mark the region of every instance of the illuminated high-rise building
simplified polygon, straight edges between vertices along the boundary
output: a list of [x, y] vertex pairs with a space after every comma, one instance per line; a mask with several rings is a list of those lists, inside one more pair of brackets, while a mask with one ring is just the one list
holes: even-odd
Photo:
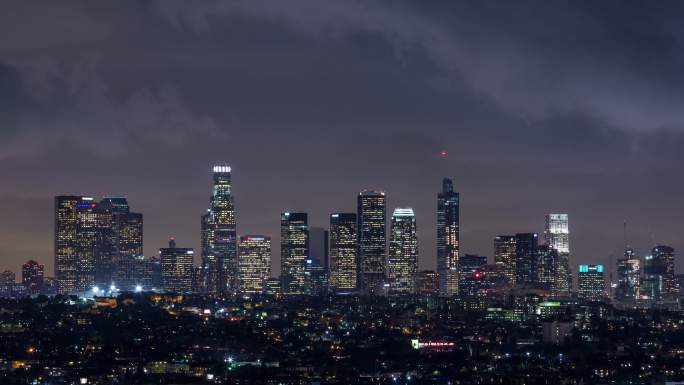
[[318, 296], [326, 293], [328, 289], [328, 281], [326, 271], [321, 261], [315, 258], [307, 258], [305, 262], [304, 274], [305, 278], [304, 287], [304, 294]]
[[589, 265], [583, 264], [578, 266], [578, 297], [585, 300], [594, 301], [599, 301], [604, 300], [606, 296], [604, 270], [604, 266], [601, 264]]
[[494, 242], [494, 261], [509, 286], [513, 286], [516, 281], [516, 236], [510, 235], [500, 235], [495, 237]]
[[305, 213], [296, 213], [286, 212], [281, 214], [281, 273], [282, 285], [281, 289], [284, 294], [305, 294], [305, 264], [309, 254], [309, 238], [308, 215]]
[[54, 245], [54, 262], [55, 278], [57, 282], [58, 292], [62, 294], [67, 294], [75, 291], [77, 278], [77, 263], [78, 259], [77, 250], [77, 218], [76, 207], [79, 203], [83, 202], [85, 197], [77, 196], [56, 196], [54, 208], [55, 212]]
[[453, 186], [453, 181], [445, 177], [442, 182], [442, 191], [438, 194], [437, 215], [437, 270], [440, 278], [440, 294], [449, 296], [457, 294], [458, 286], [459, 241], [460, 225], [459, 200], [459, 193], [454, 191]]
[[134, 213], [128, 212], [113, 215], [113, 223], [115, 236], [116, 256], [117, 259], [125, 259], [139, 257], [143, 255], [143, 215], [139, 213]]
[[117, 261], [117, 265], [113, 279], [113, 284], [122, 291], [148, 290], [160, 288], [160, 279], [155, 285], [153, 278], [155, 267], [159, 264], [158, 259], [148, 257], [141, 255], [129, 255], [121, 258]]
[[202, 243], [202, 266], [204, 290], [211, 293], [237, 290], [238, 280], [237, 251], [237, 229], [231, 178], [231, 168], [226, 165], [217, 165], [212, 168], [213, 176], [213, 185], [208, 212], [202, 218], [202, 227], [201, 231]]
[[545, 216], [545, 230], [544, 234], [546, 244], [558, 251], [558, 256], [556, 269], [555, 286], [557, 294], [568, 295], [572, 288], [572, 274], [570, 268], [569, 258], [570, 254], [568, 214], [551, 213]]
[[358, 195], [357, 206], [357, 231], [358, 283], [357, 288], [368, 294], [376, 294], [381, 292], [384, 286], [386, 275], [386, 197], [384, 192], [378, 191], [363, 191]]
[[617, 281], [617, 285], [615, 289], [615, 298], [617, 302], [628, 303], [633, 302], [639, 298], [640, 293], [641, 269], [642, 271], [641, 261], [636, 255], [633, 249], [627, 248], [622, 258], [618, 259], [616, 263]]
[[516, 241], [516, 256], [515, 260], [516, 274], [515, 284], [532, 285], [537, 284], [537, 259], [538, 237], [537, 233], [519, 233], [515, 235]]
[[269, 236], [257, 235], [244, 235], [240, 237], [238, 259], [239, 285], [241, 293], [260, 294], [264, 292], [266, 280], [270, 277], [271, 265], [271, 239]]
[[663, 278], [663, 285], [664, 297], [667, 299], [673, 299], [676, 295], [678, 290], [675, 275], [675, 261], [674, 248], [667, 246], [660, 245], [653, 248], [653, 256], [663, 262], [661, 262], [665, 267], [665, 272]]
[[330, 217], [329, 244], [329, 282], [331, 290], [338, 292], [350, 292], [356, 290], [357, 286], [357, 215], [354, 213], [333, 213]]
[[143, 214], [131, 212], [126, 197], [106, 197], [98, 205], [98, 210], [101, 222], [101, 242], [96, 260], [96, 285], [103, 286], [114, 284], [118, 287], [132, 289], [139, 284], [128, 281], [128, 279], [139, 280], [131, 277], [131, 266], [141, 264], [140, 260], [143, 254]]
[[416, 228], [416, 218], [412, 208], [396, 208], [393, 213], [391, 221], [390, 240], [388, 262], [388, 276], [389, 290], [390, 294], [409, 294], [414, 292], [414, 277], [417, 270], [418, 256], [418, 246]]
[[96, 273], [103, 257], [103, 235], [109, 224], [105, 214], [98, 208], [98, 204], [94, 202], [93, 198], [87, 197], [83, 197], [79, 203], [75, 206], [76, 218], [76, 253], [77, 257], [76, 266], [76, 281], [75, 290], [79, 292], [85, 292], [91, 290], [96, 282]]
[[668, 300], [672, 300], [676, 294], [676, 289], [674, 267], [674, 248], [660, 245], [653, 248], [651, 255], [646, 257], [644, 262], [643, 277], [643, 295], [657, 303]]
[[94, 253], [94, 285], [100, 287], [107, 287], [114, 283], [113, 279], [118, 261], [117, 250], [117, 233], [114, 224], [114, 215], [129, 213], [129, 206], [126, 198], [120, 197], [107, 197], [96, 204], [95, 211], [98, 222], [98, 229], [99, 233]]
[[559, 295], [560, 291], [558, 285], [559, 281], [557, 276], [559, 267], [559, 257], [560, 255], [558, 251], [547, 244], [543, 245], [539, 245], [537, 251], [537, 266], [536, 279], [537, 283], [540, 287], [550, 291], [554, 295]]
[[42, 292], [44, 279], [44, 265], [37, 262], [33, 260], [30, 260], [22, 265], [22, 283], [28, 293], [33, 294], [38, 294]]
[[161, 266], [161, 272], [162, 288], [164, 291], [178, 293], [186, 293], [192, 291], [193, 271], [193, 266], [194, 252], [192, 248], [180, 248], [176, 247], [175, 239], [171, 238], [169, 241], [169, 248], [160, 248], [159, 251]]

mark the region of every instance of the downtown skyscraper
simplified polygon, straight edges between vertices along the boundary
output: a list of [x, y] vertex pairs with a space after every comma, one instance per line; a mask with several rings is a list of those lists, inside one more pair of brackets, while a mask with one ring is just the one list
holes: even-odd
[[545, 228], [544, 235], [546, 244], [551, 248], [556, 250], [558, 254], [557, 265], [554, 269], [555, 273], [554, 291], [560, 295], [569, 295], [572, 288], [572, 275], [569, 262], [570, 251], [568, 214], [551, 213], [545, 216]]
[[329, 242], [329, 283], [331, 290], [338, 292], [348, 292], [355, 291], [357, 287], [357, 215], [354, 213], [332, 213], [330, 217]]
[[494, 242], [494, 257], [495, 263], [505, 279], [508, 286], [513, 287], [516, 282], [516, 236], [512, 235], [500, 235], [495, 237]]
[[537, 265], [536, 282], [539, 286], [539, 287], [550, 291], [554, 295], [558, 295], [559, 291], [557, 285], [559, 281], [558, 276], [558, 270], [560, 265], [559, 260], [560, 255], [558, 251], [547, 244], [539, 245], [537, 249]]
[[134, 284], [126, 279], [130, 271], [130, 267], [134, 260], [143, 258], [143, 214], [131, 212], [127, 199], [123, 197], [106, 197], [97, 205], [101, 223], [102, 239], [101, 251], [98, 256], [96, 263], [96, 285], [107, 286], [115, 284], [126, 289], [132, 289]]
[[600, 264], [590, 265], [582, 264], [578, 266], [578, 298], [591, 301], [599, 301], [604, 300], [606, 296], [604, 270], [604, 265]]
[[270, 277], [271, 267], [271, 237], [262, 235], [244, 235], [240, 237], [238, 259], [239, 287], [240, 292], [251, 294], [260, 294], [264, 292], [266, 280]]
[[201, 221], [201, 251], [202, 255], [201, 282], [202, 290], [209, 293], [223, 293], [238, 290], [237, 240], [237, 233], [236, 216], [232, 191], [231, 168], [226, 165], [215, 165], [212, 169], [213, 182], [209, 208]]
[[538, 270], [538, 235], [535, 233], [519, 233], [515, 235], [516, 243], [516, 251], [515, 266], [516, 270], [515, 281], [516, 285], [536, 285], [538, 282], [537, 278]]
[[418, 261], [418, 249], [416, 219], [414, 212], [411, 208], [396, 208], [393, 213], [391, 221], [389, 253], [388, 262], [388, 272], [389, 294], [410, 294], [414, 292], [414, 282]]
[[284, 294], [304, 294], [306, 281], [305, 272], [305, 264], [309, 254], [309, 238], [308, 215], [304, 213], [285, 212], [281, 214], [281, 289]]
[[437, 270], [439, 277], [440, 294], [450, 296], [458, 294], [458, 274], [460, 231], [459, 193], [454, 192], [452, 179], [444, 178], [442, 182], [442, 191], [438, 194], [437, 213]]
[[182, 293], [186, 293], [192, 291], [193, 262], [194, 258], [194, 250], [191, 248], [180, 248], [176, 247], [175, 239], [171, 237], [168, 248], [159, 248], [159, 254], [161, 265], [161, 271], [162, 289], [167, 292]]
[[54, 205], [55, 215], [54, 240], [54, 262], [55, 278], [57, 282], [59, 294], [67, 294], [73, 292], [76, 288], [78, 263], [77, 242], [77, 229], [76, 227], [78, 219], [76, 210], [76, 206], [86, 201], [80, 196], [56, 196]]
[[386, 197], [383, 191], [363, 191], [358, 194], [357, 207], [357, 219], [358, 275], [358, 288], [367, 294], [379, 294], [383, 289], [386, 275]]
[[108, 263], [112, 252], [105, 240], [109, 231], [107, 218], [98, 208], [97, 203], [90, 197], [83, 197], [81, 202], [78, 203], [75, 208], [76, 216], [76, 254], [77, 258], [76, 265], [76, 280], [75, 291], [82, 292], [90, 290], [96, 284], [96, 278], [105, 275], [105, 269], [108, 269]]
[[617, 260], [616, 264], [617, 282], [615, 290], [615, 300], [622, 304], [626, 303], [630, 304], [639, 298], [640, 294], [642, 263], [632, 248], [626, 247], [623, 257]]
[[665, 301], [671, 301], [675, 297], [676, 289], [675, 283], [674, 249], [668, 246], [660, 245], [653, 248], [651, 254], [645, 258], [643, 272], [643, 284], [642, 288], [644, 297], [656, 303], [661, 303]]

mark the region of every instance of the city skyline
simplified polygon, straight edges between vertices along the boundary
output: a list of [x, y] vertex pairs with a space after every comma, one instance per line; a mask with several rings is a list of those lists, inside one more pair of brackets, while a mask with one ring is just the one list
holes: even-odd
[[[574, 252], [570, 254], [570, 261], [569, 263], [572, 274], [577, 274], [577, 265], [582, 264], [593, 263], [606, 265], [609, 272], [617, 272], [617, 266], [610, 265], [620, 258], [613, 255], [606, 257], [590, 258], [579, 258]], [[565, 223], [565, 231], [567, 232], [568, 225], [567, 223], [568, 213], [560, 214], [546, 213], [542, 219], [540, 227], [543, 230], [532, 232], [539, 236], [539, 245], [546, 243], [553, 243], [547, 232], [548, 222], [550, 216], [563, 216]], [[438, 270], [438, 258], [437, 254], [433, 255], [428, 251], [422, 251], [419, 253], [418, 264], [418, 270]], [[271, 275], [276, 277], [280, 275], [280, 269], [281, 265], [280, 260], [280, 246], [274, 243], [272, 251], [273, 255], [271, 261], [272, 265], [271, 269]], [[210, 167], [210, 171], [216, 179], [217, 170], [227, 172], [229, 182], [229, 190], [232, 189], [230, 178], [232, 171], [231, 167], [225, 162], [220, 162]], [[125, 195], [111, 196], [102, 196], [99, 205], [101, 205], [106, 202], [111, 205], [111, 200], [121, 200], [125, 206], [125, 210], [128, 210], [127, 196]], [[95, 204], [97, 195], [60, 195], [53, 198], [54, 199], [62, 198], [76, 200], [80, 200], [84, 199], [90, 202], [94, 200]], [[496, 263], [495, 247], [492, 247], [490, 253], [468, 250], [460, 254], [473, 254], [486, 256], [491, 263]], [[651, 249], [659, 245], [663, 245], [667, 244], [663, 242], [661, 243], [652, 245], [643, 251], [639, 250], [635, 250], [637, 257], [642, 259], [651, 254]], [[203, 258], [198, 255], [193, 260], [195, 267], [203, 267]], [[309, 228], [319, 228], [328, 230], [330, 224], [329, 222], [319, 227], [312, 223], [307, 224]], [[389, 233], [390, 225], [390, 215], [386, 219], [385, 231]], [[623, 236], [627, 238], [627, 223], [623, 223], [622, 226]], [[151, 249], [158, 250], [159, 248], [155, 245], [145, 244], [145, 250]], [[48, 267], [52, 265], [50, 260], [41, 261], [39, 258], [35, 258]], [[238, 231], [236, 236], [249, 235], [251, 232], [244, 232]], [[439, 221], [438, 215], [439, 208], [433, 213], [436, 221]], [[191, 239], [187, 244], [194, 246], [197, 240], [197, 239]], [[16, 271], [20, 271], [20, 269], [14, 270], [10, 266], [8, 267], [0, 266], [0, 268]], [[319, 216], [306, 211], [301, 211], [308, 216]], [[175, 238], [175, 235], [168, 235], [165, 240], [166, 242], [170, 238]], [[31, 258], [24, 260], [18, 262], [20, 266]], [[50, 270], [46, 268], [46, 275], [54, 276], [57, 274], [48, 274]], [[627, 242], [626, 246], [635, 249], [630, 242]], [[388, 206], [387, 210], [393, 210], [397, 207], [392, 206]], [[151, 254], [142, 254], [148, 257], [156, 255], [154, 252]], [[452, 179], [441, 178], [445, 181], [449, 181], [453, 184]], [[142, 213], [130, 213], [133, 215], [139, 215], [142, 219]], [[278, 234], [273, 238], [277, 240], [280, 239], [279, 234]], [[387, 195], [383, 190], [382, 192], [384, 197], [387, 199]], [[420, 235], [419, 238], [418, 244], [422, 244]], [[56, 253], [53, 253], [53, 262], [56, 257]], [[240, 218], [235, 213], [231, 211], [236, 218]], [[357, 194], [361, 194], [369, 190], [364, 190]], [[200, 251], [202, 241], [200, 236], [197, 237], [200, 238]], [[437, 189], [435, 190], [441, 194], [442, 190]], [[234, 208], [231, 204], [231, 210], [238, 211]], [[233, 274], [235, 279], [237, 279], [237, 273]], [[231, 195], [231, 203], [235, 196]], [[336, 214], [333, 210], [329, 215]], [[492, 239], [500, 236], [498, 235], [494, 235]], [[437, 242], [437, 237], [435, 237], [433, 242]], [[567, 242], [567, 234], [564, 242]], [[570, 277], [570, 281], [573, 282], [572, 277]], [[458, 197], [458, 192], [456, 189], [456, 193]], [[572, 233], [570, 237], [575, 236]], [[667, 243], [671, 245], [676, 243]], [[257, 231], [251, 233], [259, 233]], [[677, 273], [681, 270], [677, 269]], [[138, 208], [138, 211], [143, 211]], [[273, 235], [266, 235], [270, 237]]]
[[[51, 199], [57, 195], [126, 196], [145, 217], [145, 255], [153, 255], [170, 235], [201, 253], [197, 216], [206, 211], [209, 182], [205, 170], [218, 162], [228, 162], [234, 169], [237, 218], [244, 233], [279, 234], [278, 213], [286, 209], [309, 212], [311, 226], [326, 226], [331, 212], [355, 212], [354, 196], [363, 189], [387, 191], [389, 208], [411, 206], [419, 219], [420, 267], [433, 269], [434, 197], [441, 177], [453, 178], [462, 201], [461, 252], [492, 256], [491, 240], [494, 235], [543, 231], [543, 215], [568, 212], [571, 218], [573, 259], [610, 266], [609, 257], [620, 258], [623, 247], [622, 222], [628, 221], [629, 243], [641, 256], [660, 243], [684, 250], [678, 201], [684, 190], [682, 174], [684, 136], [677, 42], [682, 40], [678, 22], [684, 12], [680, 4], [669, 4], [667, 11], [651, 4], [619, 4], [624, 12], [606, 12], [611, 7], [590, 3], [539, 4], [534, 2], [491, 6], [455, 2], [380, 4], [339, 4], [298, 0], [286, 7], [277, 2], [259, 1], [195, 9], [192, 4], [133, 2], [95, 7], [76, 2], [42, 5], [17, 2], [0, 19], [1, 36], [21, 38], [0, 40], [0, 249], [1, 267], [17, 271], [30, 258], [46, 264], [46, 274], [53, 275]], [[273, 247], [275, 271], [278, 267], [278, 242]]]

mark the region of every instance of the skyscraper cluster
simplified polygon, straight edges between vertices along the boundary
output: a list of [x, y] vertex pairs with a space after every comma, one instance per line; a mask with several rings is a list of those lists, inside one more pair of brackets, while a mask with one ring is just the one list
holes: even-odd
[[106, 197], [98, 202], [88, 196], [56, 196], [55, 201], [55, 274], [59, 293], [84, 292], [98, 286], [109, 286], [115, 280], [119, 280], [123, 283], [138, 270], [135, 260], [143, 258], [143, 216], [139, 213], [131, 212], [126, 197]]
[[[460, 197], [451, 179], [444, 178], [436, 195], [436, 271], [418, 271], [417, 214], [409, 207], [394, 207], [389, 218], [386, 192], [365, 189], [357, 194], [355, 212], [332, 212], [327, 228], [310, 226], [308, 212], [285, 211], [280, 214], [280, 278], [272, 278], [272, 239], [269, 235], [249, 234], [238, 235], [236, 213], [230, 167], [221, 163], [211, 168], [212, 182], [208, 208], [200, 220], [201, 252], [196, 262], [193, 248], [177, 247], [174, 238], [153, 257], [143, 256], [143, 215], [132, 211], [125, 197], [106, 197], [97, 202], [93, 197], [76, 195], [55, 197], [55, 283], [44, 275], [43, 265], [31, 260], [22, 267], [22, 283], [17, 287], [12, 271], [4, 272], [0, 292], [37, 294], [54, 290], [62, 294], [92, 292], [98, 294], [125, 291], [160, 290], [170, 292], [195, 292], [215, 295], [248, 294], [318, 295], [326, 293], [380, 295], [434, 294], [444, 297], [483, 297], [533, 289], [552, 297], [569, 297], [574, 293], [570, 259], [571, 251], [568, 213], [550, 213], [545, 216], [543, 234], [527, 232], [495, 236], [493, 243], [493, 264], [484, 256], [461, 253]], [[616, 280], [607, 283], [604, 265], [578, 264], [577, 269], [577, 296], [590, 301], [610, 299], [628, 305], [643, 302], [660, 304], [675, 300], [679, 290], [674, 268], [674, 249], [661, 245], [653, 248], [650, 254], [641, 258], [629, 246], [615, 264]]]
[[551, 213], [545, 216], [544, 241], [540, 241], [538, 233], [518, 233], [514, 235], [499, 235], [494, 238], [494, 257], [495, 263], [502, 277], [510, 287], [521, 286], [546, 290], [555, 296], [569, 296], [572, 289], [572, 276], [569, 259], [570, 252], [568, 214]]

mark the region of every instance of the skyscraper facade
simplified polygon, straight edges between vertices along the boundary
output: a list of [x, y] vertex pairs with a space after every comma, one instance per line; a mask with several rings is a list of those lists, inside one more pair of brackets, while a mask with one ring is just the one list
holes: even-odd
[[363, 191], [358, 195], [357, 206], [357, 222], [358, 272], [358, 288], [367, 294], [373, 294], [380, 293], [383, 289], [386, 275], [386, 197], [383, 191]]
[[548, 290], [555, 295], [561, 294], [560, 293], [558, 274], [559, 266], [559, 259], [560, 253], [549, 245], [545, 244], [546, 245], [539, 245], [537, 251], [537, 273], [536, 271], [537, 282], [541, 288]]
[[354, 213], [333, 213], [330, 217], [329, 244], [329, 282], [331, 290], [339, 292], [350, 292], [356, 290], [357, 286], [357, 215]]
[[202, 269], [204, 290], [210, 293], [236, 291], [238, 283], [237, 248], [237, 235], [236, 216], [232, 191], [231, 168], [226, 165], [216, 165], [212, 168], [213, 178], [212, 194], [210, 198], [210, 205], [207, 212], [202, 218], [201, 224], [202, 252]]
[[76, 206], [76, 253], [77, 257], [76, 266], [76, 280], [75, 291], [84, 292], [90, 290], [95, 285], [97, 268], [101, 266], [101, 262], [103, 258], [103, 249], [102, 244], [104, 230], [107, 229], [107, 220], [94, 201], [92, 197], [83, 197], [81, 201]]
[[570, 251], [569, 234], [569, 227], [568, 214], [554, 213], [546, 215], [545, 222], [545, 230], [544, 234], [546, 244], [557, 251], [558, 255], [556, 270], [556, 275], [554, 284], [557, 294], [568, 295], [572, 287], [572, 275], [569, 262]]
[[157, 289], [161, 288], [159, 283], [154, 282], [153, 277], [158, 259], [148, 257], [141, 255], [131, 255], [121, 258], [117, 263], [117, 267], [113, 279], [114, 285], [124, 291], [146, 290]]
[[641, 265], [641, 261], [636, 255], [633, 249], [627, 248], [624, 253], [623, 257], [617, 260], [616, 265], [617, 281], [617, 285], [615, 289], [615, 300], [622, 303], [630, 303], [638, 299], [640, 294], [641, 274], [642, 267]]
[[26, 289], [27, 292], [31, 294], [37, 294], [41, 293], [43, 288], [44, 274], [44, 265], [37, 262], [33, 260], [30, 260], [22, 265], [22, 283]]
[[594, 301], [604, 300], [606, 296], [605, 286], [604, 267], [602, 264], [588, 265], [578, 265], [578, 297], [585, 300]]
[[54, 205], [55, 215], [54, 240], [54, 269], [59, 293], [66, 294], [73, 292], [76, 288], [78, 255], [77, 252], [77, 219], [76, 206], [83, 201], [84, 197], [78, 196], [56, 196]]
[[281, 289], [284, 294], [304, 294], [305, 288], [305, 264], [309, 254], [309, 238], [308, 215], [305, 213], [286, 212], [281, 214], [281, 273], [282, 285]]
[[240, 292], [251, 294], [260, 294], [264, 292], [265, 284], [266, 280], [270, 277], [271, 267], [271, 239], [269, 236], [257, 235], [244, 235], [240, 237], [238, 259], [238, 265], [240, 288]]
[[304, 294], [318, 296], [326, 293], [328, 289], [328, 280], [325, 268], [320, 260], [315, 258], [307, 258], [305, 262], [304, 274], [305, 278], [304, 289]]
[[143, 215], [140, 213], [124, 212], [126, 213], [114, 213], [112, 220], [114, 232], [114, 242], [116, 250], [115, 263], [115, 275], [122, 266], [131, 262], [135, 265], [143, 256]]
[[194, 250], [191, 248], [180, 248], [176, 247], [175, 239], [171, 238], [169, 241], [169, 248], [160, 248], [159, 252], [161, 264], [161, 269], [162, 289], [167, 292], [186, 293], [192, 291]]
[[675, 276], [674, 271], [674, 248], [660, 245], [653, 248], [651, 255], [646, 257], [644, 262], [643, 293], [645, 297], [657, 303], [660, 302], [673, 299], [676, 293]]
[[442, 191], [438, 194], [437, 213], [437, 270], [439, 275], [440, 285], [440, 294], [449, 296], [457, 294], [458, 288], [458, 274], [460, 230], [459, 193], [454, 191], [453, 186], [453, 181], [445, 177], [442, 182]]
[[415, 214], [411, 208], [396, 208], [392, 214], [388, 264], [388, 274], [389, 292], [392, 294], [409, 294], [414, 292], [414, 277], [417, 270], [418, 258], [418, 250], [416, 222]]
[[143, 254], [143, 214], [131, 212], [126, 197], [106, 197], [96, 206], [101, 225], [100, 229], [101, 233], [96, 260], [96, 285], [107, 286], [114, 283], [117, 287], [130, 286], [131, 282], [125, 280], [131, 276], [131, 266], [137, 264], [136, 259], [140, 259]]
[[514, 286], [516, 281], [516, 236], [512, 235], [500, 235], [495, 237], [494, 242], [494, 258], [495, 262], [509, 286]]
[[537, 259], [538, 237], [537, 233], [518, 233], [516, 236], [516, 264], [516, 284], [532, 285], [537, 284]]

